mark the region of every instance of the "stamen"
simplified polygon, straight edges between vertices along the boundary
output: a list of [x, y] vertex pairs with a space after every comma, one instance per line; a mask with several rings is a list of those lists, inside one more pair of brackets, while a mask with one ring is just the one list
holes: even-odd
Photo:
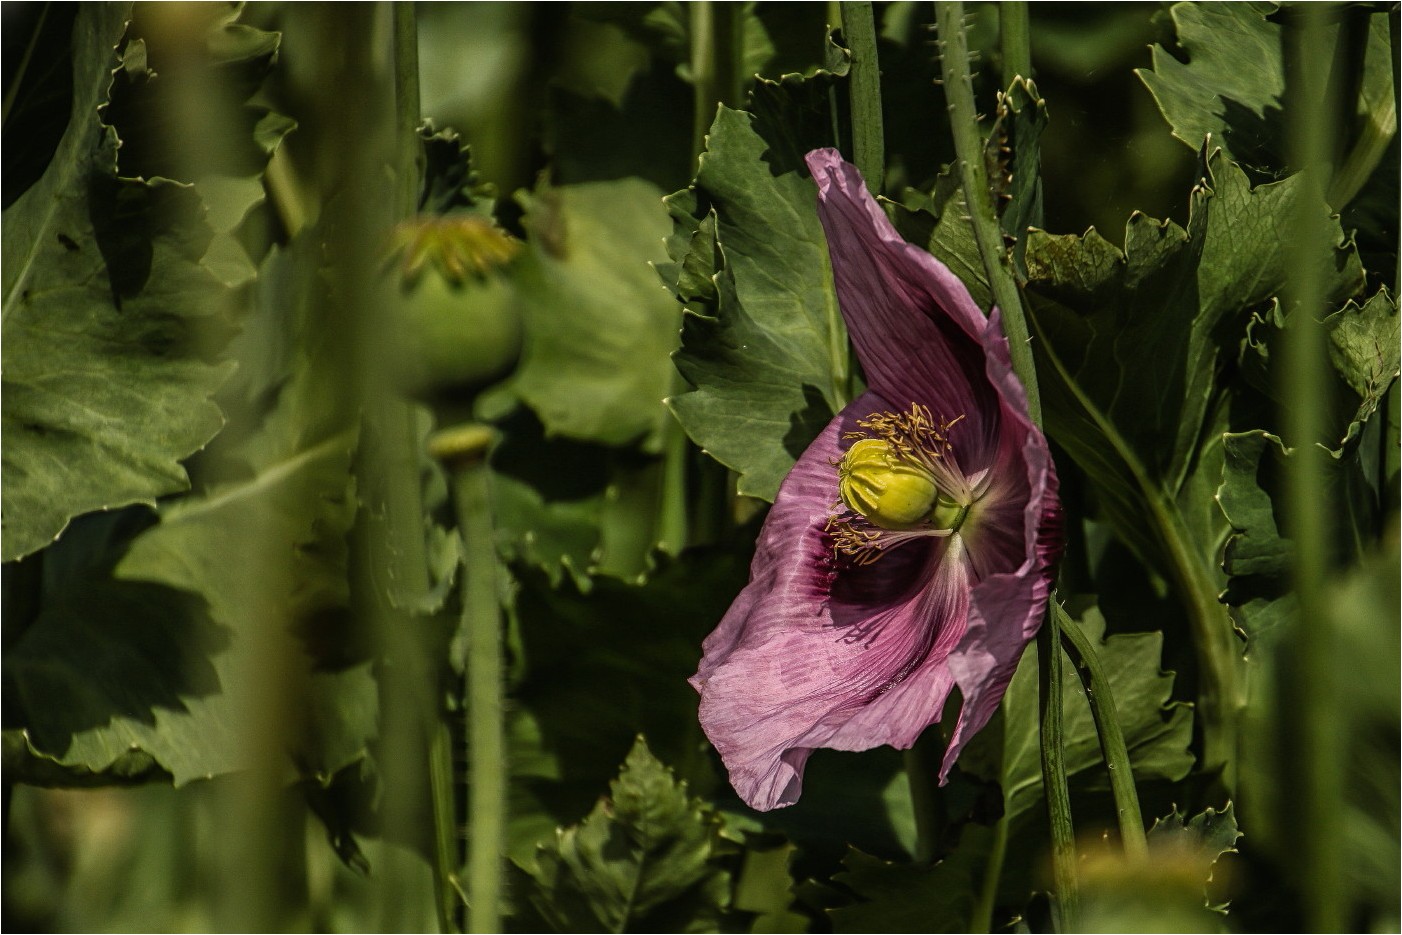
[[[825, 527], [835, 557], [862, 567], [878, 561], [888, 550], [918, 539], [948, 537], [958, 530], [978, 494], [974, 489], [988, 472], [980, 472], [971, 482], [949, 458], [952, 451], [949, 431], [964, 418], [962, 414], [951, 420], [936, 420], [928, 407], [914, 402], [906, 412], [878, 412], [856, 423], [863, 431], [843, 435], [853, 446], [842, 460], [833, 462], [848, 483], [848, 471], [847, 460], [855, 456], [853, 449], [865, 439], [877, 439], [888, 448], [888, 457], [905, 462], [907, 468], [926, 473], [938, 492], [939, 508], [910, 529], [902, 528], [906, 521], [883, 515], [879, 526], [864, 514], [866, 505], [857, 492], [843, 491], [843, 502], [834, 505]], [[939, 514], [956, 506], [945, 497], [952, 498], [959, 507], [954, 516], [945, 515], [938, 526]]]
[[[972, 499], [972, 492], [961, 472], [944, 463], [952, 448], [948, 436], [951, 429], [966, 417], [962, 414], [951, 420], [941, 419], [936, 421], [928, 407], [917, 403], [912, 403], [909, 411], [897, 413], [880, 412], [856, 423], [871, 436], [886, 442], [899, 455], [921, 465], [931, 472], [939, 486], [961, 501]], [[848, 433], [847, 438], [867, 437], [862, 433]]]

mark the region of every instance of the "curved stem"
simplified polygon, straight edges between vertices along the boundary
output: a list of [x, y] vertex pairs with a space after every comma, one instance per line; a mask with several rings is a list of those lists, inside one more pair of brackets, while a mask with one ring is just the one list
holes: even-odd
[[935, 3], [943, 79], [962, 185], [970, 214], [970, 222], [996, 304], [1000, 310], [1013, 368], [1026, 389], [1029, 413], [1036, 424], [1041, 425], [1041, 405], [1036, 373], [1022, 300], [1013, 273], [1010, 255], [1005, 248], [988, 180], [969, 67], [969, 55], [964, 26], [963, 3], [955, 1]]
[[[1041, 713], [1040, 751], [1051, 837], [1053, 881], [1052, 908], [1059, 933], [1075, 930], [1078, 904], [1075, 844], [1064, 758], [1062, 660], [1059, 619], [1056, 613], [1049, 612], [1045, 623], [1038, 635], [1039, 664], [1039, 705]], [[1054, 599], [1048, 606], [1055, 606]]]
[[744, 93], [743, 62], [743, 5], [735, 2], [714, 2], [710, 0], [696, 0], [688, 5], [691, 31], [691, 62], [694, 110], [693, 135], [693, 152], [698, 158], [705, 148], [705, 138], [720, 103], [734, 108], [742, 106]]
[[50, 9], [51, 4], [46, 2], [41, 10], [35, 27], [3, 99], [3, 111], [0, 111], [0, 127], [7, 123], [21, 85], [39, 41]]
[[1147, 842], [1130, 760], [1108, 676], [1101, 663], [1096, 647], [1075, 622], [1071, 620], [1054, 597], [1050, 604], [1052, 613], [1058, 622], [1063, 643], [1077, 667], [1097, 729], [1108, 772], [1124, 849], [1129, 858], [1138, 860], [1147, 857]]

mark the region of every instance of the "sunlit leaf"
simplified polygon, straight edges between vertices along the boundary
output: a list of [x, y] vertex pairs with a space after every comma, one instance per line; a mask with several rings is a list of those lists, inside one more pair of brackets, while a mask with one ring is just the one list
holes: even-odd
[[3, 214], [3, 375], [4, 559], [19, 558], [57, 538], [73, 515], [135, 503], [154, 503], [155, 497], [187, 488], [188, 481], [179, 461], [204, 445], [222, 425], [219, 410], [209, 399], [229, 370], [204, 361], [197, 351], [201, 322], [215, 313], [224, 287], [201, 262], [213, 234], [201, 220], [198, 195], [173, 183], [124, 182], [116, 179], [116, 139], [97, 113], [111, 83], [112, 51], [126, 23], [122, 6], [84, 8], [75, 26], [73, 107], [68, 129], [44, 176]]
[[[683, 197], [698, 212], [690, 223], [682, 219], [680, 230], [697, 232], [698, 272], [723, 258], [715, 274], [715, 308], [686, 314], [676, 366], [695, 389], [672, 398], [671, 406], [693, 440], [739, 475], [739, 492], [771, 501], [784, 475], [814, 436], [849, 399], [853, 389], [846, 333], [833, 287], [826, 243], [816, 212], [816, 189], [801, 162], [807, 150], [831, 143], [831, 131], [820, 89], [830, 76], [804, 82], [792, 76], [781, 83], [762, 82], [755, 92], [755, 115], [722, 107], [713, 125], [693, 193], [670, 196], [675, 207]], [[707, 225], [714, 222], [713, 241]]]
[[694, 932], [715, 931], [730, 898], [730, 874], [712, 863], [721, 823], [717, 813], [689, 796], [686, 786], [653, 756], [640, 736], [606, 798], [579, 824], [560, 830], [552, 842], [542, 844], [528, 873], [534, 885], [524, 896], [556, 932], [655, 930]]

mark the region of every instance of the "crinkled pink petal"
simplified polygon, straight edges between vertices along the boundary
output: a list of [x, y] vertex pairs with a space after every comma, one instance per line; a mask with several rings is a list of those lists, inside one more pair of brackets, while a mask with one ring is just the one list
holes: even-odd
[[808, 448], [782, 486], [758, 544], [751, 581], [705, 644], [705, 658], [692, 682], [701, 693], [700, 721], [728, 767], [732, 784], [744, 800], [759, 810], [796, 802], [805, 761], [816, 747], [858, 750], [885, 744], [908, 747], [939, 715], [954, 680], [942, 662], [960, 640], [969, 597], [969, 568], [962, 546], [934, 540], [903, 546], [900, 561], [882, 561], [868, 570], [889, 593], [881, 602], [855, 603], [832, 587], [831, 548], [823, 528], [835, 508], [835, 461], [844, 446], [843, 435], [856, 428], [856, 421], [891, 407], [881, 396], [869, 392], [843, 411]]
[[[996, 309], [985, 319], [958, 279], [939, 261], [900, 239], [851, 167], [832, 149], [809, 153], [842, 311], [872, 390], [844, 410], [807, 449], [781, 487], [758, 543], [749, 583], [704, 646], [705, 655], [692, 683], [701, 693], [701, 723], [728, 767], [732, 784], [744, 800], [759, 810], [790, 804], [799, 797], [804, 765], [815, 748], [861, 750], [884, 744], [907, 748], [939, 716], [955, 683], [964, 699], [942, 769], [942, 781], [965, 744], [994, 712], [1046, 607], [1050, 569], [1061, 546], [1056, 477], [1045, 439], [1029, 418], [1024, 390], [1014, 374]], [[952, 459], [966, 476], [984, 478], [980, 495], [958, 535], [906, 542], [867, 567], [838, 561], [825, 530], [829, 517], [839, 509], [836, 466], [859, 422], [877, 412], [905, 411], [923, 405], [939, 419], [963, 418], [948, 434]]]
[[975, 430], [997, 428], [970, 417], [996, 408], [998, 401], [984, 374], [982, 341], [987, 329], [987, 320], [957, 276], [927, 252], [904, 241], [868, 192], [858, 170], [831, 148], [809, 152], [806, 162], [819, 190], [818, 213], [826, 234], [841, 310], [870, 387], [901, 406], [917, 400], [930, 406], [938, 418], [953, 419], [963, 414], [970, 421], [961, 428], [960, 462], [967, 474], [986, 461], [994, 439]]

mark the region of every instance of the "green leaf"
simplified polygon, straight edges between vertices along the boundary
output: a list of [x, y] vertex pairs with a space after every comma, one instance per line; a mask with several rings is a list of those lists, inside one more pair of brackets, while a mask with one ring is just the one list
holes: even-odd
[[[1352, 454], [1359, 447], [1365, 426], [1399, 373], [1399, 322], [1395, 300], [1387, 290], [1382, 288], [1361, 305], [1353, 301], [1323, 320], [1331, 363], [1338, 382], [1330, 396], [1332, 404], [1328, 431], [1336, 459]], [[1275, 303], [1268, 312], [1255, 314], [1248, 328], [1241, 358], [1246, 378], [1270, 398], [1281, 403], [1283, 341], [1294, 320]]]
[[[1211, 145], [1221, 146], [1231, 157], [1265, 176], [1276, 176], [1286, 169], [1288, 158], [1283, 116], [1287, 82], [1284, 45], [1285, 31], [1277, 16], [1278, 4], [1267, 2], [1213, 3], [1179, 2], [1170, 11], [1182, 55], [1160, 45], [1152, 47], [1153, 69], [1136, 69], [1178, 138], [1196, 150], [1211, 133]], [[1327, 24], [1324, 40], [1331, 48], [1342, 42], [1348, 45], [1339, 57], [1354, 73], [1330, 78], [1356, 93], [1341, 126], [1347, 148], [1329, 193], [1329, 203], [1339, 210], [1354, 200], [1381, 163], [1398, 129], [1389, 14], [1359, 7]]]
[[1029, 228], [1042, 226], [1043, 220], [1043, 199], [1039, 141], [1048, 119], [1045, 101], [1039, 95], [1035, 83], [1024, 77], [1015, 80], [1000, 101], [999, 117], [1011, 124], [1010, 145], [1013, 153], [1008, 168], [1010, 183], [1007, 195], [1009, 200], [1000, 217], [1001, 226], [1006, 236], [1013, 239], [1013, 255], [1019, 278], [1025, 281], [1027, 277], [1025, 258]]
[[1190, 862], [1196, 869], [1198, 877], [1206, 884], [1211, 878], [1212, 869], [1222, 855], [1236, 852], [1236, 842], [1243, 836], [1237, 825], [1233, 804], [1229, 802], [1221, 812], [1211, 808], [1189, 819], [1176, 810], [1163, 818], [1156, 819], [1146, 836], [1152, 852], [1174, 852], [1178, 860]]
[[646, 451], [658, 452], [668, 415], [662, 401], [671, 389], [673, 377], [669, 357], [677, 342], [678, 314], [648, 263], [666, 259], [661, 244], [669, 229], [659, 190], [639, 179], [542, 189], [523, 198], [531, 244], [513, 271], [526, 331], [522, 358], [509, 388], [538, 414], [548, 434], [611, 445], [641, 444]]
[[666, 459], [634, 451], [543, 436], [541, 424], [520, 408], [498, 422], [503, 438], [491, 455], [495, 527], [499, 551], [506, 560], [525, 563], [544, 570], [555, 587], [566, 574], [582, 592], [591, 589], [593, 575], [606, 575], [639, 584], [651, 572], [659, 553], [676, 554], [678, 547], [663, 534], [668, 479]]
[[[693, 237], [696, 259], [682, 290], [710, 299], [695, 281], [719, 259], [713, 303], [684, 316], [682, 344], [675, 364], [694, 389], [672, 398], [669, 403], [691, 438], [718, 460], [740, 474], [738, 489], [741, 494], [771, 500], [798, 455], [852, 395], [847, 339], [833, 286], [826, 242], [816, 211], [816, 190], [801, 159], [813, 147], [831, 144], [825, 89], [832, 76], [825, 74], [808, 82], [791, 76], [778, 83], [762, 81], [755, 91], [754, 115], [722, 107], [709, 134], [694, 192], [669, 198], [677, 218], [684, 200], [699, 212], [679, 221], [679, 230]], [[713, 210], [715, 230], [713, 241], [707, 225]]]
[[1357, 406], [1343, 435], [1343, 447], [1361, 435], [1363, 426], [1376, 410], [1384, 394], [1397, 378], [1402, 367], [1402, 353], [1399, 349], [1399, 318], [1395, 300], [1383, 288], [1361, 305], [1351, 302], [1324, 322], [1328, 338], [1329, 357], [1337, 374], [1357, 398]]
[[[264, 300], [235, 351], [246, 358], [245, 383], [230, 383], [232, 407], [240, 416], [206, 456], [204, 475], [217, 478], [198, 493], [163, 504], [157, 525], [102, 545], [97, 572], [85, 572], [61, 551], [44, 562], [66, 599], [54, 600], [30, 629], [6, 669], [27, 702], [23, 707], [31, 741], [38, 751], [70, 768], [95, 773], [117, 768], [132, 751], [144, 752], [179, 784], [248, 767], [247, 720], [270, 692], [287, 692], [289, 707], [277, 725], [260, 724], [258, 730], [278, 730], [288, 747], [287, 774], [327, 782], [339, 770], [363, 757], [377, 729], [377, 686], [347, 614], [347, 537], [357, 509], [351, 462], [356, 440], [339, 386], [328, 374], [336, 349], [316, 339], [310, 292], [288, 292], [286, 280], [306, 286], [306, 262], [316, 248], [315, 238], [298, 238], [287, 252], [275, 252], [264, 265]], [[272, 405], [265, 411], [238, 404], [238, 396]], [[261, 340], [269, 334], [282, 334], [282, 344]]]
[[889, 210], [895, 227], [906, 240], [922, 246], [948, 266], [966, 286], [977, 303], [985, 310], [991, 308], [992, 300], [986, 272], [973, 232], [958, 173], [947, 167], [937, 178], [933, 191], [929, 195], [914, 189], [907, 189], [900, 203], [890, 203]]
[[1255, 160], [1259, 166], [1280, 153], [1283, 141], [1278, 138], [1280, 99], [1285, 87], [1281, 41], [1282, 26], [1266, 18], [1276, 11], [1276, 3], [1250, 2], [1223, 4], [1179, 2], [1170, 9], [1179, 44], [1187, 54], [1187, 62], [1181, 61], [1161, 45], [1152, 47], [1152, 68], [1135, 71], [1155, 98], [1176, 137], [1194, 149], [1202, 147], [1207, 134], [1237, 160]]
[[949, 857], [932, 866], [881, 860], [852, 848], [842, 862], [846, 869], [833, 878], [860, 896], [862, 901], [853, 905], [827, 910], [834, 931], [839, 933], [878, 932], [967, 932], [971, 924], [974, 899], [981, 882], [993, 835], [990, 829], [970, 823], [964, 830], [958, 845]]
[[[1287, 452], [1280, 439], [1263, 431], [1227, 434], [1224, 439], [1225, 459], [1218, 501], [1223, 513], [1234, 530], [1224, 551], [1223, 568], [1232, 577], [1248, 575], [1284, 576], [1289, 573], [1293, 552], [1290, 541], [1283, 537], [1277, 525], [1274, 506], [1268, 490], [1273, 485], [1262, 482], [1261, 471], [1278, 472]], [[1263, 461], [1269, 453], [1270, 461]]]
[[1148, 834], [1149, 854], [1146, 861], [1127, 861], [1121, 853], [1104, 850], [1083, 860], [1081, 872], [1082, 915], [1079, 921], [1083, 931], [1109, 933], [1132, 931], [1186, 932], [1224, 931], [1225, 904], [1214, 905], [1206, 893], [1216, 863], [1223, 854], [1234, 852], [1239, 833], [1231, 803], [1221, 813], [1211, 808], [1187, 821], [1176, 811], [1157, 821]]
[[82, 9], [74, 29], [74, 96], [68, 129], [44, 176], [3, 213], [3, 375], [4, 560], [22, 557], [52, 542], [76, 514], [134, 503], [153, 504], [158, 496], [185, 489], [189, 482], [179, 461], [204, 445], [220, 429], [221, 416], [209, 397], [228, 375], [228, 367], [207, 364], [196, 351], [202, 320], [214, 314], [224, 290], [218, 278], [201, 263], [213, 235], [200, 218], [199, 196], [171, 182], [120, 182], [116, 177], [116, 138], [100, 120], [97, 108], [105, 102], [126, 13], [119, 4]]
[[542, 740], [568, 778], [583, 781], [593, 793], [610, 775], [636, 733], [652, 733], [660, 754], [678, 765], [693, 782], [701, 777], [690, 766], [710, 767], [691, 762], [700, 741], [699, 727], [688, 739], [675, 725], [695, 723], [697, 696], [686, 680], [695, 672], [701, 642], [746, 581], [748, 559], [743, 549], [690, 549], [683, 558], [663, 560], [644, 586], [606, 578], [597, 579], [587, 594], [568, 584], [556, 589], [545, 587], [540, 574], [522, 574], [513, 612], [524, 674], [512, 687], [519, 708], [532, 712], [547, 732]]
[[[1170, 502], [1181, 486], [1196, 451], [1216, 389], [1223, 347], [1245, 328], [1244, 310], [1278, 294], [1289, 274], [1285, 248], [1299, 187], [1294, 179], [1251, 189], [1243, 172], [1217, 152], [1204, 157], [1202, 181], [1193, 191], [1187, 228], [1134, 214], [1127, 226], [1123, 253], [1093, 231], [1082, 237], [1032, 233], [1027, 251], [1035, 348], [1038, 353], [1048, 431], [1089, 475], [1117, 532], [1145, 559], [1167, 572], [1183, 562], [1190, 545], [1179, 540], [1181, 522]], [[1329, 295], [1340, 302], [1363, 284], [1357, 257], [1333, 221], [1334, 248], [1319, 259]]]
[[733, 912], [749, 914], [753, 917], [747, 930], [752, 933], [800, 933], [808, 931], [809, 919], [794, 910], [794, 879], [789, 868], [797, 852], [795, 845], [782, 839], [776, 844], [766, 846], [763, 835], [741, 835], [746, 844], [741, 868], [736, 875], [733, 894]]
[[714, 864], [721, 824], [718, 813], [688, 795], [686, 784], [677, 780], [651, 753], [640, 735], [605, 799], [579, 824], [558, 830], [554, 841], [540, 845], [534, 866], [526, 871], [533, 883], [525, 897], [556, 931], [715, 931], [730, 899], [730, 874]]
[[[1104, 638], [1105, 624], [1097, 608], [1087, 607], [1076, 619], [1099, 649], [1102, 663], [1108, 673], [1136, 779], [1182, 780], [1195, 762], [1190, 750], [1193, 718], [1190, 706], [1172, 701], [1174, 675], [1160, 670], [1163, 638], [1160, 633], [1119, 634]], [[1043, 796], [1041, 767], [1036, 650], [1029, 647], [1005, 695], [1002, 737], [989, 729], [977, 735], [959, 761], [964, 769], [1001, 784], [1007, 817], [1011, 822], [1038, 804]], [[1080, 679], [1064, 679], [1063, 715], [1066, 774], [1104, 786], [1103, 778], [1095, 774], [1105, 769], [1098, 737]]]
[[483, 200], [490, 200], [496, 196], [494, 187], [481, 181], [472, 160], [471, 149], [454, 129], [448, 128], [438, 129], [432, 120], [425, 120], [418, 132], [424, 151], [425, 163], [423, 185], [418, 209], [424, 213], [443, 214], [456, 209], [472, 209]]

